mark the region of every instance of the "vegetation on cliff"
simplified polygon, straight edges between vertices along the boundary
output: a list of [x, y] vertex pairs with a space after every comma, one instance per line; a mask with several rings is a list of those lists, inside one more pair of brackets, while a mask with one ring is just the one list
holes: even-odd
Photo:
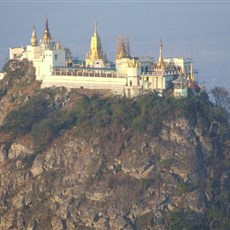
[[[191, 94], [186, 98], [176, 99], [168, 96], [160, 97], [152, 93], [140, 96], [134, 99], [128, 99], [115, 96], [108, 96], [107, 92], [79, 89], [68, 90], [63, 88], [40, 89], [40, 84], [34, 80], [34, 70], [30, 62], [9, 62], [5, 67], [8, 76], [0, 83], [0, 102], [1, 106], [0, 125], [0, 158], [1, 166], [0, 173], [2, 177], [0, 193], [2, 200], [0, 204], [0, 226], [4, 229], [16, 228], [49, 229], [230, 229], [230, 181], [229, 177], [230, 159], [230, 131], [226, 107], [210, 101], [206, 92], [198, 95]], [[9, 175], [16, 175], [12, 179]]]

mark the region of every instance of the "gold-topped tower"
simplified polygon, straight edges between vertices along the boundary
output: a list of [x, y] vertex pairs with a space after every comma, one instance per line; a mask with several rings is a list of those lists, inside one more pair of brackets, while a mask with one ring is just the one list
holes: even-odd
[[48, 25], [48, 19], [46, 19], [46, 21], [44, 33], [42, 38], [42, 42], [44, 43], [48, 43], [52, 42], [52, 37], [51, 37]]
[[35, 26], [33, 26], [32, 34], [31, 39], [31, 46], [37, 46], [37, 39], [36, 35]]
[[89, 51], [86, 55], [86, 66], [93, 67], [96, 61], [98, 62], [98, 60], [105, 61], [104, 58], [103, 50], [102, 49], [100, 37], [99, 37], [97, 29], [97, 23], [95, 20], [94, 25], [94, 31], [93, 35], [91, 39], [90, 47]]
[[122, 35], [119, 39], [117, 49], [116, 55], [116, 59], [119, 59], [126, 58], [130, 57], [129, 50], [129, 43], [127, 39], [123, 36]]

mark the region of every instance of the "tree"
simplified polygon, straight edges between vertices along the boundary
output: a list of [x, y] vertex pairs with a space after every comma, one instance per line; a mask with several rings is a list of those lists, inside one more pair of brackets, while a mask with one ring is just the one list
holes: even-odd
[[223, 108], [227, 111], [230, 112], [230, 96], [229, 92], [226, 88], [222, 87], [215, 87], [210, 91], [213, 98], [214, 102], [216, 106], [219, 106]]

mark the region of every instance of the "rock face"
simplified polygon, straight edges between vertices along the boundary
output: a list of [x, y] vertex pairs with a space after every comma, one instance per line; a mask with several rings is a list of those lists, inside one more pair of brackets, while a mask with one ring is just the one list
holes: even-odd
[[[72, 127], [59, 133], [45, 149], [36, 152], [30, 132], [12, 137], [10, 142], [5, 132], [0, 133], [0, 229], [56, 229], [96, 229], [101, 230], [130, 229], [184, 229], [176, 217], [190, 229], [208, 229], [212, 224], [212, 229], [219, 229], [221, 216], [208, 214], [210, 205], [217, 202], [217, 195], [221, 194], [221, 190], [226, 191], [229, 185], [229, 153], [227, 144], [221, 146], [220, 142], [216, 142], [208, 133], [209, 126], [205, 126], [200, 120], [193, 126], [185, 116], [163, 121], [160, 131], [156, 134], [147, 131], [140, 134], [123, 127], [117, 128], [117, 135], [111, 138], [104, 139], [103, 135], [93, 135], [89, 138], [82, 136], [76, 135], [76, 127]], [[229, 194], [225, 194], [226, 203], [229, 203]], [[228, 227], [227, 216], [225, 216], [225, 221], [223, 225]], [[218, 188], [213, 185], [217, 179]], [[212, 166], [210, 159], [217, 164]], [[220, 159], [215, 154], [221, 155]]]
[[[130, 139], [129, 142], [121, 141], [125, 134], [120, 134], [119, 140], [101, 145], [95, 140], [87, 140], [74, 137], [73, 130], [68, 131], [54, 141], [52, 145], [44, 152], [37, 155], [35, 159], [28, 165], [28, 156], [34, 152], [22, 143], [13, 143], [8, 151], [8, 160], [1, 160], [1, 186], [0, 190], [1, 198], [1, 214], [0, 221], [2, 229], [19, 228], [30, 229], [165, 229], [165, 212], [170, 211], [177, 211], [186, 208], [197, 214], [205, 213], [207, 197], [212, 191], [202, 186], [207, 178], [207, 173], [203, 165], [204, 152], [207, 144], [197, 147], [201, 144], [194, 130], [191, 130], [186, 120], [180, 120], [168, 124], [163, 128], [160, 139], [153, 136], [136, 136]], [[225, 178], [229, 180], [229, 174]]]

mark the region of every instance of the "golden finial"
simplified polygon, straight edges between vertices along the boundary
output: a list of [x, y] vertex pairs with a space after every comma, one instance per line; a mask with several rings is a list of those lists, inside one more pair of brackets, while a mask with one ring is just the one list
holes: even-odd
[[31, 46], [37, 46], [37, 39], [36, 35], [35, 26], [33, 26], [32, 34], [31, 39]]
[[48, 18], [46, 18], [46, 28], [48, 31]]
[[156, 66], [157, 69], [164, 69], [165, 68], [165, 64], [163, 58], [163, 50], [162, 52], [163, 48], [163, 45], [161, 37], [160, 40], [160, 45], [159, 58], [157, 63]]
[[95, 19], [94, 24], [94, 36], [97, 36], [97, 23]]
[[62, 49], [61, 43], [59, 42], [57, 42], [56, 45], [56, 49]]

